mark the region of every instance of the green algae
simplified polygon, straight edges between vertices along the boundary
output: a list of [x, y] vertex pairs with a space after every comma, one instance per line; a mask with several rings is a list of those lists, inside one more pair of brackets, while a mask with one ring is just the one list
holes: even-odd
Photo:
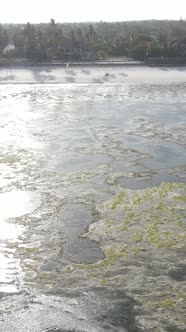
[[116, 264], [121, 257], [125, 257], [126, 255], [126, 251], [124, 247], [117, 248], [117, 249], [113, 247], [110, 247], [105, 250], [105, 259], [100, 262], [94, 265], [98, 265], [98, 267], [102, 267], [110, 265]]
[[[186, 188], [185, 184], [179, 183], [162, 183], [159, 187], [155, 187], [137, 192], [132, 192], [129, 190], [124, 192], [120, 192], [114, 198], [109, 205], [105, 205], [109, 209], [114, 209], [117, 213], [117, 209], [124, 212], [124, 221], [118, 224], [116, 215], [115, 219], [109, 220], [105, 222], [109, 230], [108, 237], [113, 238], [117, 241], [125, 240], [125, 254], [136, 254], [145, 251], [149, 251], [152, 247], [159, 250], [164, 250], [174, 248], [184, 248], [184, 241], [185, 237], [183, 233], [184, 229], [182, 229], [183, 224], [182, 220], [183, 216], [182, 211], [177, 209], [174, 205], [173, 195], [169, 193], [174, 193], [178, 190]], [[111, 250], [112, 251], [105, 252], [105, 259], [97, 264], [95, 267], [102, 267], [114, 264], [118, 261], [118, 256], [114, 250], [114, 243]], [[130, 205], [130, 212], [128, 208]], [[138, 246], [135, 244], [141, 244]]]
[[[135, 226], [138, 222], [141, 228], [142, 226], [145, 233], [137, 235], [135, 233], [131, 241], [133, 243], [146, 242], [150, 245], [159, 249], [166, 249], [171, 248], [181, 242], [184, 237], [182, 233], [180, 233], [181, 229], [180, 227], [184, 226], [182, 219], [182, 212], [174, 207], [172, 197], [169, 193], [179, 189], [185, 189], [186, 187], [183, 183], [163, 183], [158, 187], [144, 190], [140, 193], [130, 195], [130, 201], [127, 197], [127, 193], [126, 192], [124, 205], [126, 205], [127, 198], [129, 203], [133, 205], [132, 211], [125, 214], [125, 220], [117, 229], [120, 231], [129, 231], [130, 227], [134, 226], [133, 231], [135, 231]], [[138, 204], [145, 204], [144, 208], [139, 210]], [[167, 229], [162, 229], [166, 227]]]
[[125, 192], [121, 192], [117, 194], [113, 200], [113, 201], [110, 207], [111, 209], [115, 209], [122, 203], [125, 196]]
[[108, 282], [104, 279], [100, 279], [102, 280], [99, 280], [99, 285], [101, 286], [105, 286], [107, 283]]
[[183, 227], [184, 225], [182, 221], [180, 220], [177, 221], [173, 224], [177, 227]]
[[185, 185], [184, 183], [170, 182], [165, 182], [161, 184], [159, 189], [158, 190], [159, 195], [160, 199], [162, 197], [166, 197], [168, 193], [173, 192], [178, 189], [185, 189]]
[[71, 266], [66, 268], [65, 267], [65, 272], [68, 273], [72, 273], [74, 270], [75, 269]]
[[143, 246], [137, 246], [133, 248], [133, 252], [134, 254], [138, 254], [138, 253], [147, 251], [147, 249]]
[[51, 279], [55, 279], [56, 275], [51, 272], [40, 272], [40, 275], [39, 273], [38, 278], [43, 279], [49, 279], [47, 278]]
[[128, 221], [124, 221], [121, 226], [117, 227], [118, 230], [123, 231], [127, 231], [129, 228], [130, 227], [133, 225], [134, 225], [134, 224]]
[[[100, 215], [103, 214], [102, 218], [96, 223], [101, 225], [101, 232], [104, 232], [103, 240], [101, 240], [101, 246], [105, 255], [104, 259], [94, 264], [79, 264], [74, 267], [92, 272], [88, 274], [90, 278], [96, 278], [104, 272], [113, 270], [114, 266], [122, 266], [123, 260], [129, 263], [131, 254], [135, 260], [134, 255], [144, 253], [141, 257], [151, 253], [155, 249], [158, 256], [158, 251], [163, 251], [166, 256], [166, 249], [170, 254], [170, 249], [183, 249], [185, 237], [184, 232], [184, 225], [182, 221], [184, 211], [177, 208], [174, 198], [174, 195], [186, 188], [185, 184], [175, 183], [162, 183], [160, 186], [135, 192], [130, 190], [124, 192], [120, 192], [110, 201], [103, 204], [103, 210], [99, 209]], [[89, 236], [93, 236], [93, 239], [99, 241], [100, 235], [100, 228], [95, 227], [90, 231]], [[111, 219], [104, 219], [104, 214], [108, 218], [108, 213], [110, 209], [114, 211]], [[112, 244], [108, 248], [108, 241]], [[161, 307], [166, 306], [166, 304], [160, 304]], [[119, 219], [116, 218], [119, 211]], [[123, 213], [123, 221], [120, 220]], [[121, 245], [123, 242], [125, 245]]]
[[41, 257], [41, 254], [40, 256], [42, 249], [37, 247], [30, 248], [32, 247], [20, 247], [19, 249], [18, 247], [18, 251], [20, 255], [26, 258], [30, 257], [34, 260], [40, 260], [36, 258], [38, 257], [36, 256]]
[[[169, 193], [173, 192], [178, 189], [184, 189], [185, 185], [182, 183], [163, 183], [158, 187], [148, 188], [139, 193], [134, 193], [131, 195], [127, 193], [129, 192], [119, 192], [112, 200], [112, 201], [107, 207], [111, 209], [116, 209], [117, 207], [121, 207], [125, 210], [129, 210], [133, 207], [137, 207], [142, 205], [155, 199], [166, 198]], [[159, 210], [164, 209], [166, 209], [166, 207], [161, 201], [160, 204], [158, 208]]]
[[134, 221], [138, 222], [139, 220], [138, 216], [133, 212], [129, 212], [131, 213], [127, 213], [126, 218], [132, 221]]
[[138, 233], [135, 233], [133, 237], [133, 241], [136, 243], [141, 242], [143, 238], [142, 234]]
[[167, 291], [162, 291], [146, 294], [145, 293], [144, 297], [157, 298], [167, 297], [169, 295], [170, 291], [169, 291], [165, 290]]
[[155, 247], [159, 249], [167, 249], [172, 247], [177, 244], [177, 243], [180, 239], [178, 235], [173, 232], [167, 231], [162, 231], [159, 229], [157, 224], [153, 223], [147, 228], [146, 236], [149, 243]]
[[102, 260], [96, 263], [92, 264], [79, 264], [75, 266], [80, 269], [90, 270], [99, 269], [113, 265], [117, 264], [118, 261], [122, 258], [127, 256], [127, 254], [125, 248], [126, 247], [113, 248], [115, 247], [109, 247], [104, 251], [105, 255], [105, 258]]
[[159, 301], [151, 301], [147, 302], [146, 307], [148, 308], [152, 308], [156, 307], [157, 308], [167, 310], [174, 308], [177, 306], [177, 301], [176, 301], [172, 299], [165, 299], [167, 300]]
[[180, 196], [175, 196], [174, 199], [175, 200], [177, 201], [186, 203], [186, 195], [178, 195]]
[[[158, 195], [159, 186], [154, 192], [154, 196], [152, 200], [144, 200], [144, 204], [138, 205], [139, 201], [135, 199], [136, 205], [133, 205], [133, 191], [126, 191], [120, 203], [114, 205], [114, 209], [106, 202], [101, 208], [99, 204], [100, 219], [91, 225], [87, 236], [100, 243], [100, 245], [105, 255], [104, 259], [94, 264], [75, 264], [71, 263], [61, 269], [64, 279], [60, 279], [61, 287], [73, 287], [77, 279], [77, 287], [81, 286], [86, 287], [95, 287], [104, 291], [116, 289], [123, 289], [124, 285], [134, 299], [147, 314], [156, 316], [160, 315], [170, 317], [175, 309], [175, 311], [179, 317], [182, 313], [185, 298], [183, 286], [179, 282], [179, 291], [173, 291], [172, 284], [167, 272], [174, 267], [174, 264], [177, 259], [178, 245], [183, 247], [183, 225], [184, 209], [181, 210], [177, 208], [176, 202], [173, 198], [177, 191], [172, 194], [167, 193], [163, 198]], [[58, 284], [59, 276], [48, 275], [42, 278], [42, 273], [37, 280], [47, 290]], [[138, 195], [144, 195], [144, 191], [138, 191]], [[130, 212], [128, 208], [130, 205]]]
[[176, 288], [170, 288], [170, 286], [167, 290], [163, 291], [155, 292], [145, 295], [145, 298], [149, 298], [149, 302], [148, 299], [145, 304], [145, 307], [149, 309], [158, 310], [160, 309], [168, 313], [172, 311], [172, 309], [175, 310], [175, 308], [182, 307], [182, 302], [183, 304], [184, 300], [186, 297], [185, 293], [181, 292], [181, 290]]
[[164, 202], [160, 202], [154, 209], [157, 213], [169, 213], [171, 208], [166, 204]]
[[177, 304], [175, 300], [171, 299], [167, 299], [165, 300], [160, 302], [159, 305], [161, 308], [167, 309], [171, 307], [176, 307], [176, 303]]
[[128, 213], [125, 217], [125, 219], [121, 225], [117, 227], [118, 230], [123, 231], [129, 230], [129, 228], [135, 225], [139, 222], [140, 219], [134, 214], [136, 213]]
[[179, 293], [178, 296], [179, 299], [184, 299], [185, 301], [186, 297], [186, 293]]

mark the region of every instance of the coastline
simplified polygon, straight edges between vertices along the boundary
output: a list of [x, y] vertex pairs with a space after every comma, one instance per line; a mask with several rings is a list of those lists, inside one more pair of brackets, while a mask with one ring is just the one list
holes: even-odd
[[74, 84], [122, 84], [129, 83], [158, 84], [186, 83], [186, 66], [182, 67], [149, 67], [143, 64], [137, 65], [138, 64], [130, 65], [109, 65], [92, 65], [73, 66], [70, 65], [67, 67], [55, 65], [26, 66], [14, 66], [0, 67], [0, 84]]
[[[105, 60], [85, 61], [75, 61], [71, 62], [69, 61], [61, 61], [57, 60], [38, 62], [34, 62], [30, 60], [24, 59], [12, 59], [12, 60], [4, 58], [0, 59], [0, 68], [13, 67], [19, 68], [38, 67], [60, 67], [64, 68], [69, 67], [95, 67], [99, 66], [103, 67], [108, 66], [112, 67], [129, 66], [145, 66], [149, 68], [154, 67], [156, 68], [161, 67], [165, 68], [169, 67], [173, 68], [180, 67], [186, 67], [186, 62], [184, 61], [180, 62], [180, 61], [168, 61], [168, 59], [150, 58], [146, 61], [142, 61], [124, 57], [119, 59], [113, 58]], [[174, 58], [170, 60], [175, 60]]]
[[95, 66], [142, 66], [146, 65], [144, 61], [126, 60], [110, 60], [90, 61], [78, 61], [70, 62], [66, 61], [64, 62], [60, 61], [56, 61], [34, 62], [28, 60], [22, 59], [16, 59], [11, 61], [4, 59], [0, 59], [0, 69], [3, 68], [11, 66], [16, 67], [39, 67], [43, 66], [58, 67], [65, 67], [70, 66], [70, 67]]

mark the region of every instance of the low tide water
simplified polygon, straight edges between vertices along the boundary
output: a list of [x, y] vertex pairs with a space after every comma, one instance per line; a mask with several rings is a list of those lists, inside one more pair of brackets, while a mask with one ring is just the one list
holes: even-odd
[[[100, 232], [100, 242], [86, 237], [89, 226], [101, 218], [97, 208], [119, 191], [127, 189], [136, 191], [160, 185], [164, 182], [186, 183], [185, 124], [186, 100], [186, 84], [177, 82], [165, 85], [159, 83], [153, 84], [98, 84], [56, 84], [45, 85], [13, 84], [2, 86], [0, 93], [0, 228], [0, 296], [1, 300], [0, 311], [2, 318], [0, 322], [0, 330], [9, 332], [14, 331], [20, 332], [24, 330], [35, 332], [74, 331], [149, 331], [148, 323], [143, 330], [138, 324], [135, 312], [136, 300], [130, 297], [124, 285], [105, 289], [103, 279], [96, 288], [91, 281], [91, 275], [86, 276], [86, 266], [105, 260], [105, 254], [101, 245], [104, 235]], [[69, 277], [74, 264], [85, 266], [82, 270], [77, 268], [76, 277]], [[20, 313], [19, 320], [15, 320], [14, 328], [11, 322], [18, 309]]]

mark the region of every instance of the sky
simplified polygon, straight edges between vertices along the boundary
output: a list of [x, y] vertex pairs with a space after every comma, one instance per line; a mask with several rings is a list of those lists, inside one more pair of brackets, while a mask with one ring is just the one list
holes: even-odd
[[56, 22], [72, 22], [117, 21], [139, 20], [156, 19], [180, 19], [181, 17], [186, 20], [186, 0], [127, 0], [67, 0], [22, 0], [6, 0], [1, 4], [0, 19], [0, 23], [24, 23], [28, 22], [32, 23], [49, 22], [51, 18], [54, 18]]

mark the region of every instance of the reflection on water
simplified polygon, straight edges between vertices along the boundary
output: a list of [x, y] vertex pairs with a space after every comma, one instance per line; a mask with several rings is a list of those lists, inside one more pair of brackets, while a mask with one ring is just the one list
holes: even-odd
[[91, 213], [85, 205], [81, 204], [70, 204], [63, 207], [60, 218], [62, 220], [63, 230], [65, 236], [64, 251], [64, 257], [72, 262], [88, 264], [89, 263], [94, 263], [104, 258], [103, 252], [102, 252], [97, 243], [88, 239], [82, 238], [80, 237], [84, 232], [86, 227], [90, 224], [93, 219]]
[[[22, 216], [31, 212], [32, 212], [36, 205], [38, 205], [39, 196], [29, 192], [16, 190], [14, 191], [2, 193], [0, 195], [0, 208], [1, 206], [0, 213], [0, 220], [10, 218], [14, 218]], [[34, 202], [33, 200], [34, 197]]]
[[4, 293], [17, 293], [19, 290], [19, 286], [20, 280], [19, 276], [21, 269], [19, 263], [19, 259], [15, 258], [14, 255], [16, 251], [17, 244], [22, 242], [23, 233], [25, 229], [24, 226], [15, 222], [15, 218], [20, 217], [24, 215], [32, 212], [38, 205], [40, 203], [39, 196], [34, 194], [34, 193], [23, 191], [14, 190], [16, 191], [5, 192], [0, 194], [0, 295]]
[[4, 253], [0, 245], [0, 298], [3, 294], [14, 293], [18, 293], [19, 291], [19, 279], [20, 279], [19, 275], [21, 271], [19, 264], [19, 261], [13, 258], [13, 254], [8, 253], [6, 252]]
[[[2, 191], [0, 195], [0, 297], [6, 293], [20, 292], [23, 283], [25, 289], [29, 287], [31, 294], [48, 290], [57, 294], [59, 290], [72, 289], [72, 299], [74, 288], [90, 288], [93, 271], [86, 269], [73, 272], [70, 265], [82, 263], [96, 263], [105, 256], [97, 242], [89, 240], [85, 233], [89, 225], [100, 218], [97, 209], [107, 199], [114, 195], [122, 187], [134, 190], [157, 185], [165, 181], [183, 181], [185, 174], [184, 165], [186, 161], [184, 150], [184, 118], [186, 102], [186, 93], [185, 84], [165, 86], [163, 91], [161, 85], [136, 84], [108, 85], [46, 85], [42, 86], [28, 85], [3, 87], [0, 93], [0, 104], [1, 110], [0, 125], [2, 129], [0, 144], [0, 187]], [[116, 311], [112, 310], [106, 315], [114, 317], [115, 330], [119, 330], [116, 321], [125, 324], [125, 303], [120, 305], [117, 293]], [[112, 246], [112, 217], [109, 210], [107, 230], [111, 236], [108, 246]], [[104, 289], [110, 294], [110, 288], [117, 289], [117, 280]], [[147, 277], [147, 285], [149, 280], [140, 264], [137, 274]], [[104, 306], [100, 313], [100, 321], [102, 321]], [[100, 231], [100, 242], [105, 239]], [[103, 278], [98, 288], [105, 284]], [[131, 276], [136, 275], [130, 267]], [[112, 304], [113, 297], [106, 300]], [[131, 323], [131, 330], [137, 330]], [[130, 307], [130, 298], [126, 305]], [[116, 275], [110, 274], [110, 279]], [[119, 273], [113, 269], [112, 273]], [[118, 315], [123, 316], [120, 321]], [[84, 304], [89, 305], [86, 299]]]
[[0, 241], [3, 240], [18, 240], [19, 237], [22, 233], [23, 228], [22, 226], [13, 224], [8, 222], [0, 221]]

